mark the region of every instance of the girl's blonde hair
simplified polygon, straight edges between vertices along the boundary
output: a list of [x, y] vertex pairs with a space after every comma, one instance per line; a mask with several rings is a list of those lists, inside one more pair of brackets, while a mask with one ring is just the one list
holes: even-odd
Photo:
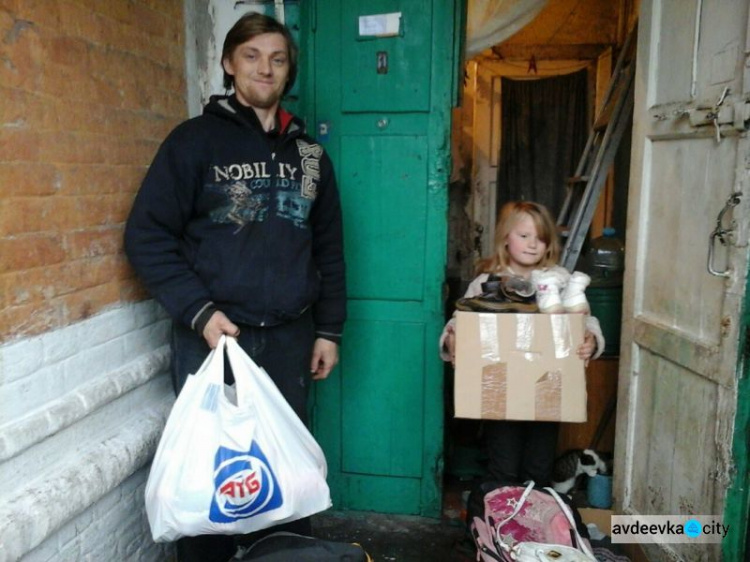
[[508, 267], [510, 260], [506, 242], [508, 235], [521, 218], [528, 215], [535, 225], [538, 237], [547, 245], [546, 252], [538, 264], [538, 268], [546, 268], [557, 264], [560, 254], [560, 244], [555, 223], [546, 207], [540, 204], [526, 201], [516, 201], [504, 204], [499, 213], [494, 238], [494, 245], [495, 251], [494, 255], [481, 261], [478, 268], [478, 272], [491, 273], [501, 271]]

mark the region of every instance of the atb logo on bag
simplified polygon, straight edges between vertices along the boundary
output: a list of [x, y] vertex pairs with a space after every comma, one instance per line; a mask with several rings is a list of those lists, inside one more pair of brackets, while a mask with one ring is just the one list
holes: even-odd
[[216, 454], [214, 479], [215, 489], [208, 518], [214, 522], [227, 523], [252, 517], [261, 513], [280, 507], [284, 501], [275, 475], [260, 447], [253, 441], [248, 452], [235, 451], [221, 446]]

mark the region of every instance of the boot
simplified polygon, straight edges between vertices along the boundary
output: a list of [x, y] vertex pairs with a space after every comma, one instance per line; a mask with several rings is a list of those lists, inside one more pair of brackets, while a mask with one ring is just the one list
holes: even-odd
[[533, 299], [528, 302], [522, 302], [510, 301], [500, 296], [494, 293], [485, 293], [475, 297], [470, 297], [458, 299], [455, 304], [455, 308], [460, 311], [485, 312], [498, 312], [533, 313], [539, 312], [537, 304]]
[[477, 296], [458, 299], [455, 304], [456, 310], [479, 312], [501, 312], [534, 313], [539, 312], [534, 294], [533, 284], [519, 277], [496, 274], [490, 274], [486, 282], [481, 284], [482, 294]]
[[565, 289], [562, 294], [562, 303], [565, 311], [571, 313], [581, 313], [590, 314], [590, 307], [585, 295], [585, 290], [591, 281], [589, 276], [581, 272], [574, 272], [571, 277]]
[[481, 285], [483, 295], [495, 294], [500, 299], [512, 302], [527, 303], [535, 303], [535, 288], [532, 282], [519, 276], [506, 274], [490, 274], [487, 281]]
[[556, 271], [534, 270], [532, 273], [532, 281], [536, 288], [536, 298], [540, 313], [546, 313], [550, 314], [559, 313], [563, 313], [565, 310], [562, 303], [560, 292], [564, 284], [564, 280], [560, 274]]

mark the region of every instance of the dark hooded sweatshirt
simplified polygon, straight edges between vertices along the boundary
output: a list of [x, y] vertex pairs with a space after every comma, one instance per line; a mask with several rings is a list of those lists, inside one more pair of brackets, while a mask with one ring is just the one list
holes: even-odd
[[212, 308], [223, 311], [232, 321], [257, 326], [274, 326], [297, 318], [311, 306], [318, 336], [339, 342], [346, 313], [345, 271], [340, 200], [330, 160], [319, 144], [305, 134], [301, 120], [280, 109], [277, 119], [277, 130], [266, 135], [252, 111], [239, 105], [234, 97], [213, 97], [201, 115], [179, 125], [161, 145], [137, 195], [125, 229], [125, 249], [129, 259], [153, 296], [162, 304], [173, 318], [192, 328]]

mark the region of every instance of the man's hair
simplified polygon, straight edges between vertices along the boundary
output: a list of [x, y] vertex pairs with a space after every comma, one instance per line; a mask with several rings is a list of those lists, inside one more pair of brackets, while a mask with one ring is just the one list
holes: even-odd
[[539, 239], [547, 245], [545, 253], [537, 267], [546, 268], [557, 264], [560, 254], [560, 244], [555, 223], [547, 208], [540, 204], [526, 201], [507, 202], [500, 210], [495, 231], [493, 255], [481, 262], [478, 268], [479, 272], [494, 273], [505, 269], [509, 264], [509, 254], [507, 248], [507, 236], [520, 219], [526, 216], [531, 218], [535, 226]]
[[[285, 96], [293, 86], [296, 78], [298, 66], [298, 48], [288, 28], [274, 18], [258, 13], [248, 13], [241, 17], [228, 32], [224, 41], [221, 60], [231, 59], [235, 49], [256, 36], [268, 33], [279, 33], [285, 38], [287, 46], [289, 65], [289, 76], [283, 92]], [[234, 78], [224, 70], [223, 77], [224, 88], [228, 90], [233, 87]]]

